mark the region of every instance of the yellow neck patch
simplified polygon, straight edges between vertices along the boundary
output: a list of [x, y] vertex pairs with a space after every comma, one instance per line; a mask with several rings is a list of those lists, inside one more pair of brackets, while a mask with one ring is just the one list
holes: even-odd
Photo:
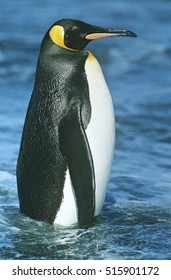
[[56, 25], [52, 27], [49, 32], [50, 37], [54, 43], [63, 48], [71, 51], [77, 51], [77, 50], [67, 47], [64, 42], [64, 31], [63, 27], [59, 25]]
[[91, 53], [93, 52], [87, 51], [88, 55], [88, 61], [91, 62], [95, 61], [96, 59], [94, 55]]

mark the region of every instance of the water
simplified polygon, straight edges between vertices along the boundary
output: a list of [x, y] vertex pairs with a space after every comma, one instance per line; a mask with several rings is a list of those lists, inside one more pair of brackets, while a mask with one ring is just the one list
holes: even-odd
[[[0, 163], [0, 259], [171, 259], [171, 124], [171, 81], [170, 77], [171, 61], [171, 34], [170, 30], [171, 18], [171, 1], [136, 0], [82, 1], [78, 0], [64, 1], [51, 0], [47, 1], [19, 0], [8, 3], [0, 0], [1, 8], [0, 27]], [[19, 212], [17, 193], [15, 170], [22, 128], [27, 107], [34, 81], [35, 67], [41, 39], [49, 26], [58, 19], [67, 17], [80, 19], [93, 24], [109, 27], [127, 28], [137, 33], [139, 37], [135, 39], [129, 38], [110, 38], [93, 42], [89, 47], [97, 56], [103, 68], [115, 105], [117, 128], [116, 148], [108, 190], [101, 216], [95, 219], [93, 226], [87, 230], [77, 229], [57, 229], [52, 226], [23, 217]]]

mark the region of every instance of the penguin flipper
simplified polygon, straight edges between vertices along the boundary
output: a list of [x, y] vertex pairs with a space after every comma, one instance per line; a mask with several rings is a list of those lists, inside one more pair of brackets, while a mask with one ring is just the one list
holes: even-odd
[[60, 148], [65, 157], [68, 163], [69, 170], [72, 183], [75, 193], [77, 205], [78, 217], [78, 223], [80, 227], [86, 227], [90, 226], [93, 218], [95, 205], [95, 179], [93, 162], [91, 153], [89, 145], [85, 131], [82, 122], [80, 109], [76, 109], [70, 110], [66, 117], [62, 119], [59, 129], [59, 138]]

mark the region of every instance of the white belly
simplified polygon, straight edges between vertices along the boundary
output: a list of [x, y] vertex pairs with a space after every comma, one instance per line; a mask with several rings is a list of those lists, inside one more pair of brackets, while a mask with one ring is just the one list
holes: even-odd
[[113, 156], [114, 143], [115, 137], [115, 125], [113, 105], [111, 96], [107, 86], [100, 66], [96, 59], [91, 58], [91, 63], [87, 62], [86, 65], [86, 70], [87, 76], [89, 83], [90, 99], [92, 111], [92, 114], [90, 122], [86, 131], [94, 163], [95, 175], [96, 186], [95, 197], [95, 216], [99, 214], [103, 205], [104, 201], [111, 168]]
[[[115, 135], [115, 125], [113, 105], [111, 96], [107, 86], [100, 66], [96, 59], [91, 54], [91, 59], [86, 61], [85, 68], [89, 85], [91, 109], [92, 109], [90, 122], [86, 130], [86, 133], [91, 151], [94, 164], [95, 176], [96, 187], [95, 192], [95, 212], [94, 216], [97, 216], [100, 212], [103, 205], [104, 201], [112, 163]], [[64, 189], [64, 197], [59, 211], [58, 212], [54, 223], [64, 226], [70, 226], [73, 224], [77, 223], [77, 211], [74, 193], [70, 178], [68, 170], [67, 172]]]

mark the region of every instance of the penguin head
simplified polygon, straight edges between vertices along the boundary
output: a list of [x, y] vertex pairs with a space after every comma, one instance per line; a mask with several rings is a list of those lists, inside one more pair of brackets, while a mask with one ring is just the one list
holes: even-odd
[[133, 37], [137, 37], [137, 35], [131, 31], [118, 29], [105, 28], [94, 26], [78, 20], [66, 19], [65, 19], [57, 21], [49, 30], [49, 35], [52, 41], [59, 46], [65, 49], [76, 51], [80, 51], [84, 49], [89, 42], [96, 39], [103, 38], [111, 36], [120, 36]]

